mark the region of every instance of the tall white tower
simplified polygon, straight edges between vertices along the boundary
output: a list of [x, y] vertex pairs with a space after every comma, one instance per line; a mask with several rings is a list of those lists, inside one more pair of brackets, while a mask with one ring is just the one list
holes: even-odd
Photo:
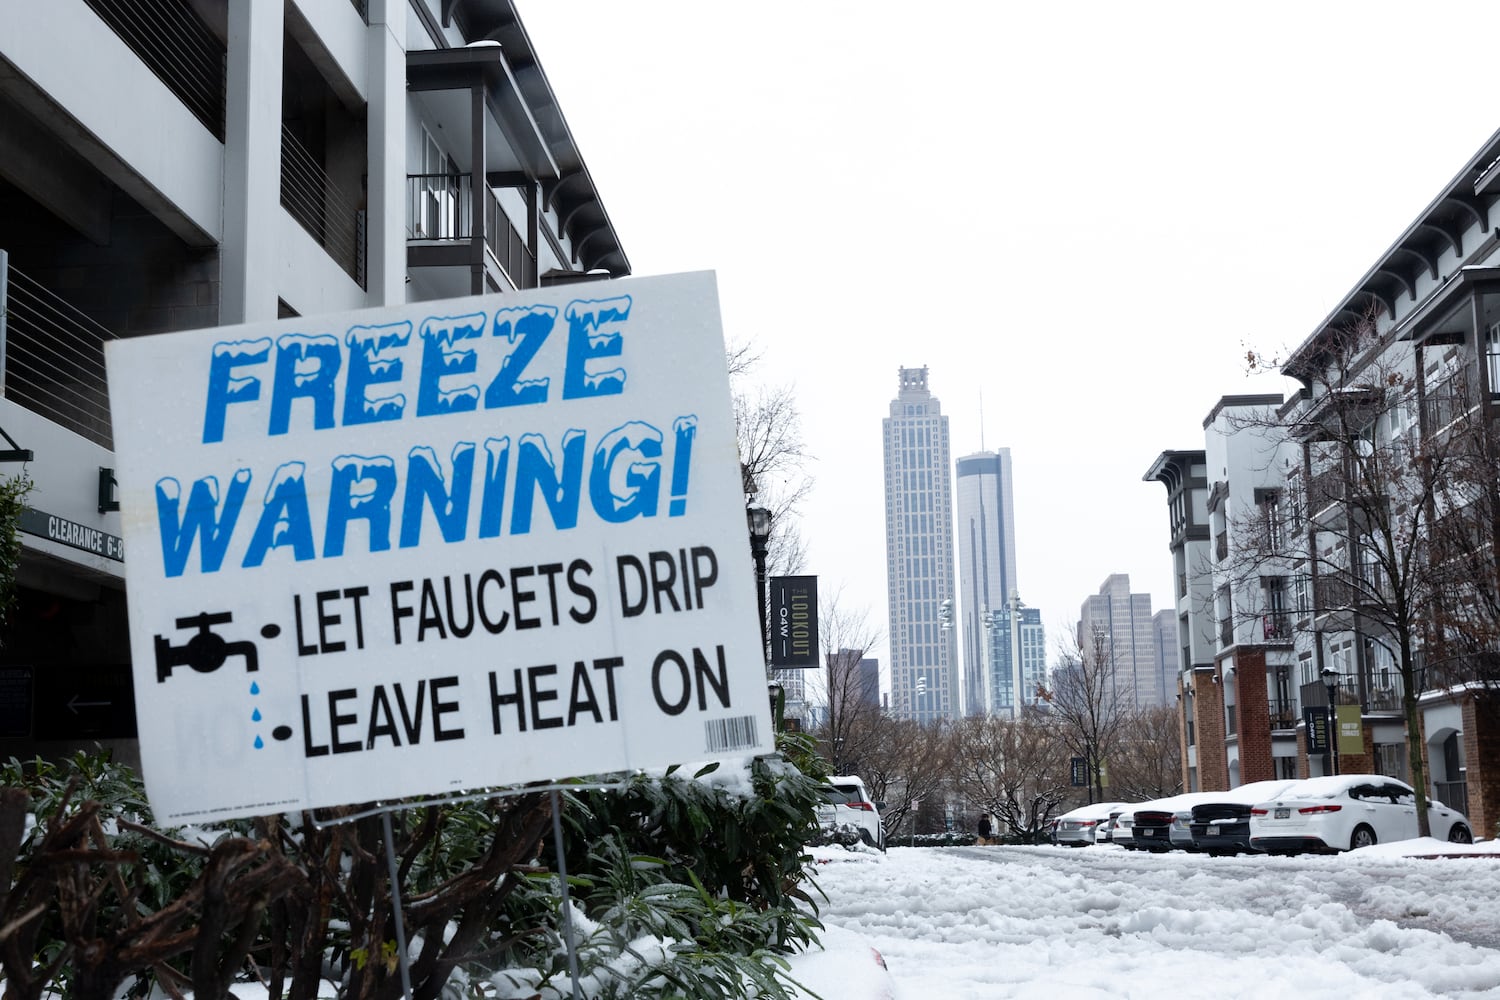
[[957, 459], [956, 489], [959, 608], [966, 714], [992, 714], [1002, 707], [993, 704], [993, 686], [985, 675], [992, 663], [986, 654], [987, 628], [993, 628], [986, 615], [1006, 615], [1016, 586], [1015, 531], [1012, 496], [1012, 468], [1009, 448], [985, 451]]
[[889, 629], [893, 712], [899, 716], [923, 722], [957, 718], [963, 709], [957, 654], [959, 622], [953, 608], [953, 525], [948, 421], [928, 387], [927, 368], [899, 368], [899, 391], [883, 424]]

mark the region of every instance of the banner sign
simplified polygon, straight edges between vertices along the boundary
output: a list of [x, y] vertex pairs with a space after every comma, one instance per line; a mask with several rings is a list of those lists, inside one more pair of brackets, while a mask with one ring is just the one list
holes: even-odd
[[770, 666], [777, 668], [815, 668], [819, 666], [818, 642], [817, 576], [781, 576], [769, 580], [770, 628]]
[[1303, 711], [1308, 755], [1327, 754], [1330, 750], [1327, 708], [1322, 706], [1307, 706]]
[[1070, 762], [1070, 785], [1076, 787], [1083, 787], [1088, 785], [1087, 760], [1082, 757], [1071, 757]]
[[1365, 753], [1361, 706], [1352, 704], [1341, 704], [1336, 707], [1336, 719], [1337, 747], [1339, 755], [1359, 755]]
[[401, 306], [109, 342], [106, 351], [116, 446], [137, 715], [144, 777], [157, 820], [166, 825], [474, 789], [766, 752], [771, 742], [758, 612], [715, 281], [705, 272]]

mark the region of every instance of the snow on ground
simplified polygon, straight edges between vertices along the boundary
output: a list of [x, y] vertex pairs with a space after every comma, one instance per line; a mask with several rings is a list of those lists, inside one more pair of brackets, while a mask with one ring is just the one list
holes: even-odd
[[[1333, 856], [1211, 858], [1177, 852], [1152, 856], [1107, 845], [1078, 848], [1051, 847], [893, 848], [886, 854], [816, 847], [814, 876], [828, 900], [820, 903], [820, 918], [833, 932], [826, 943], [848, 968], [869, 969], [864, 944], [883, 954], [900, 1000], [959, 1000], [1002, 997], [1047, 1000], [1212, 997], [1216, 1000], [1328, 997], [1403, 1000], [1437, 997], [1500, 998], [1500, 849], [1493, 841], [1467, 848], [1422, 839]], [[851, 1000], [881, 994], [837, 989], [823, 996]]]

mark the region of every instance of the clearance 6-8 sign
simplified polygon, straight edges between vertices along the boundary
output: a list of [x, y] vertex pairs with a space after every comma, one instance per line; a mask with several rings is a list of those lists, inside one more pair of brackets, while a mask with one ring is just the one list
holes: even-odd
[[110, 342], [107, 358], [117, 451], [139, 733], [148, 794], [160, 822], [181, 823], [442, 792], [768, 751], [770, 732], [741, 484], [713, 274], [701, 273], [442, 302]]

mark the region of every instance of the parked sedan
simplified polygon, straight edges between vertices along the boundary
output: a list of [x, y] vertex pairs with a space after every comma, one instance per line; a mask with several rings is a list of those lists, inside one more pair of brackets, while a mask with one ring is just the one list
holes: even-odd
[[[1254, 849], [1268, 852], [1327, 851], [1352, 850], [1381, 843], [1415, 838], [1419, 836], [1415, 792], [1408, 784], [1380, 775], [1342, 775], [1308, 779], [1296, 783], [1276, 797], [1252, 806], [1250, 818], [1250, 844]], [[1427, 809], [1432, 837], [1459, 843], [1472, 843], [1472, 829], [1463, 815], [1437, 802]]]
[[1087, 805], [1073, 810], [1060, 816], [1054, 821], [1053, 842], [1061, 845], [1074, 846], [1083, 846], [1095, 843], [1101, 827], [1109, 821], [1111, 811], [1123, 808], [1125, 803], [1111, 802]]
[[1189, 833], [1197, 850], [1213, 855], [1230, 854], [1250, 851], [1250, 813], [1254, 805], [1280, 795], [1297, 783], [1297, 779], [1278, 779], [1251, 783], [1221, 792], [1208, 793], [1192, 806], [1189, 822]]
[[1192, 807], [1198, 802], [1212, 797], [1218, 793], [1189, 792], [1147, 802], [1134, 807], [1132, 834], [1135, 848], [1153, 851], [1165, 851], [1173, 849], [1196, 850], [1189, 827]]
[[1127, 805], [1122, 807], [1120, 812], [1111, 814], [1112, 820], [1110, 828], [1110, 842], [1118, 845], [1127, 849], [1135, 849], [1132, 832], [1134, 805]]

